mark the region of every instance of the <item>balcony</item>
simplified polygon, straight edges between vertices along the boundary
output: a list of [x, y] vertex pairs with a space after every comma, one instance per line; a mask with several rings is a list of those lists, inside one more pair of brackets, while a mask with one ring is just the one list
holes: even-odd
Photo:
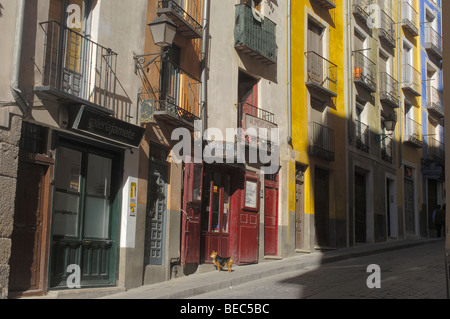
[[328, 161], [335, 161], [335, 134], [333, 130], [325, 126], [315, 122], [309, 122], [309, 134], [310, 138], [309, 145], [309, 155], [322, 158]]
[[157, 15], [160, 16], [164, 14], [170, 18], [177, 26], [177, 33], [189, 39], [198, 38], [202, 38], [203, 30], [202, 24], [198, 22], [202, 20], [202, 6], [198, 5], [197, 1], [186, 1], [181, 3], [186, 3], [183, 7], [177, 3], [173, 0], [163, 0], [158, 2]]
[[[270, 112], [255, 106], [249, 103], [238, 103], [238, 128], [241, 128], [245, 130], [247, 135], [241, 137], [241, 141], [245, 140], [246, 146], [254, 146], [266, 148], [270, 151], [273, 144], [277, 144], [278, 141], [272, 140], [271, 129], [274, 129], [278, 127], [274, 120], [274, 114]], [[254, 136], [249, 129], [253, 129]]]
[[352, 6], [354, 16], [360, 20], [364, 23], [366, 23], [367, 22], [370, 15], [368, 11], [368, 7], [371, 3], [373, 1], [369, 0], [353, 0], [353, 8]]
[[402, 25], [405, 29], [407, 31], [412, 35], [414, 36], [418, 36], [419, 34], [419, 17], [418, 13], [409, 2], [404, 0], [402, 4]]
[[319, 7], [324, 9], [326, 10], [335, 9], [336, 7], [335, 0], [311, 0], [311, 3], [316, 3]]
[[424, 45], [426, 50], [432, 55], [439, 60], [443, 59], [442, 58], [442, 38], [440, 34], [435, 30], [432, 28], [431, 24], [426, 24], [425, 27], [425, 36]]
[[369, 126], [358, 120], [355, 120], [354, 125], [354, 134], [356, 146], [358, 149], [366, 153], [369, 153], [370, 147], [369, 143], [370, 131]]
[[193, 76], [167, 59], [163, 60], [165, 61], [152, 63], [149, 67], [152, 78], [143, 77], [144, 81], [144, 88], [139, 96], [139, 100], [141, 105], [141, 123], [148, 123], [157, 120], [163, 121], [174, 127], [184, 126], [193, 129], [195, 120], [199, 120], [201, 116], [200, 104], [201, 82]]
[[429, 101], [427, 101], [427, 108], [429, 113], [439, 119], [443, 119], [444, 117], [443, 93], [443, 92], [433, 87], [429, 87], [428, 90], [428, 97]]
[[429, 159], [439, 164], [440, 165], [445, 165], [445, 144], [441, 142], [434, 138], [428, 138], [428, 153]]
[[359, 85], [367, 90], [372, 93], [376, 92], [377, 87], [376, 80], [377, 82], [376, 75], [376, 64], [368, 58], [360, 51], [354, 51], [354, 80], [355, 84]]
[[420, 72], [411, 65], [407, 64], [403, 65], [403, 79], [402, 88], [415, 96], [421, 96], [421, 76]]
[[390, 17], [387, 13], [382, 10], [380, 10], [380, 25], [378, 29], [378, 35], [381, 41], [385, 43], [388, 47], [392, 48], [396, 48], [396, 40], [395, 23]]
[[235, 34], [235, 48], [239, 51], [252, 57], [256, 60], [266, 65], [274, 64], [277, 62], [276, 28], [276, 24], [269, 19], [263, 16], [258, 12], [245, 4], [236, 5]]
[[394, 108], [399, 108], [400, 102], [398, 90], [398, 81], [396, 80], [386, 72], [380, 72], [380, 101]]
[[381, 144], [381, 159], [386, 162], [392, 164], [393, 162], [393, 148], [392, 146], [393, 142], [391, 138], [389, 137], [382, 139]]
[[117, 109], [121, 103], [117, 100], [116, 91], [117, 80], [116, 76], [117, 54], [110, 49], [94, 42], [81, 34], [62, 26], [56, 21], [47, 21], [39, 24], [44, 33], [44, 58], [42, 72], [42, 85], [35, 87], [36, 94], [44, 100], [50, 100], [57, 103], [86, 105], [126, 121], [131, 121], [131, 110]]
[[412, 146], [417, 148], [421, 148], [423, 147], [422, 126], [421, 124], [410, 118], [405, 119], [405, 137], [404, 141]]
[[306, 85], [309, 89], [312, 95], [314, 95], [318, 100], [325, 101], [333, 97], [337, 97], [337, 65], [329, 61], [314, 51], [310, 51], [305, 53], [307, 61], [307, 74]]

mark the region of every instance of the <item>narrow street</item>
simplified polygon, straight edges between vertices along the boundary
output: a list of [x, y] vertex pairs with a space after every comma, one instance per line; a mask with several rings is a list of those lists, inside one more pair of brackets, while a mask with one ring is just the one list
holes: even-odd
[[[444, 261], [444, 241], [436, 242], [436, 243], [400, 250], [337, 262], [327, 264], [299, 271], [282, 274], [254, 281], [224, 290], [219, 294], [215, 292], [199, 295], [194, 299], [290, 299], [294, 298], [307, 299], [446, 299], [446, 285]], [[371, 274], [367, 272], [367, 267], [373, 264], [379, 265], [381, 272], [381, 289], [369, 289], [366, 282]]]

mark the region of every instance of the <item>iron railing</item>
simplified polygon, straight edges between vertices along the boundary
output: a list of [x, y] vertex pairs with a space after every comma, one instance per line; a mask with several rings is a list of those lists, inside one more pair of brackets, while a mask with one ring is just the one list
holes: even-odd
[[369, 16], [368, 7], [372, 2], [372, 0], [353, 0], [353, 14], [357, 17], [365, 22], [368, 20]]
[[235, 32], [235, 48], [247, 54], [264, 63], [269, 64], [276, 63], [277, 59], [276, 30], [276, 24], [266, 17], [262, 17], [258, 12], [245, 4], [236, 5]]
[[396, 48], [396, 40], [395, 23], [393, 19], [383, 10], [379, 10], [380, 18], [379, 20], [380, 24], [378, 30], [378, 34], [381, 40], [382, 41], [392, 48]]
[[370, 138], [369, 140], [370, 134], [370, 129], [368, 125], [358, 120], [355, 120], [354, 125], [354, 132], [356, 147], [362, 151], [368, 153], [370, 149]]
[[408, 117], [405, 121], [405, 142], [407, 142], [417, 147], [422, 147], [423, 145], [422, 125], [418, 122]]
[[381, 72], [380, 75], [380, 100], [390, 105], [395, 108], [398, 108], [400, 103], [399, 100], [398, 85], [398, 81], [386, 72]]
[[430, 86], [428, 89], [428, 96], [427, 107], [428, 111], [438, 115], [438, 117], [444, 117], [443, 91], [442, 93], [442, 91]]
[[67, 94], [105, 108], [115, 111], [116, 105], [116, 88], [117, 80], [116, 76], [117, 54], [110, 49], [96, 43], [85, 36], [75, 31], [63, 26], [57, 21], [52, 20], [40, 23], [40, 25], [45, 34], [44, 45], [44, 62], [42, 74], [42, 85]]
[[426, 24], [425, 25], [425, 38], [424, 43], [425, 49], [429, 50], [435, 56], [440, 59], [442, 58], [442, 36], [435, 30], [434, 29], [430, 23]]
[[403, 0], [402, 5], [402, 26], [406, 28], [411, 34], [415, 36], [419, 35], [419, 27], [418, 29], [419, 21], [419, 17], [418, 13], [411, 4], [407, 1]]
[[334, 130], [321, 124], [314, 122], [309, 122], [309, 134], [310, 138], [309, 145], [309, 151], [311, 156], [317, 156], [325, 159], [329, 161], [334, 161], [335, 157], [335, 135]]
[[331, 62], [316, 52], [310, 51], [305, 53], [307, 60], [307, 76], [306, 85], [321, 88], [326, 90], [319, 90], [323, 92], [320, 92], [330, 96], [337, 97], [337, 65]]
[[[198, 21], [202, 21], [203, 9], [202, 1], [197, 0], [183, 1], [181, 6], [177, 1], [171, 0], [159, 0], [158, 3], [158, 14], [164, 13], [169, 15], [179, 27], [178, 33], [179, 32], [185, 35], [189, 38], [196, 38], [201, 37], [203, 29], [202, 24]], [[190, 32], [181, 26], [180, 23], [186, 24], [196, 31], [194, 33]], [[182, 23], [179, 19], [185, 20]]]
[[383, 138], [381, 142], [381, 159], [384, 160], [384, 161], [392, 164], [393, 162], [393, 142], [392, 138], [388, 137], [384, 138]]
[[411, 65], [409, 64], [404, 64], [403, 67], [403, 84], [402, 82], [403, 89], [405, 89], [409, 91], [414, 95], [419, 96], [421, 95], [421, 76], [420, 72]]
[[435, 138], [429, 136], [428, 141], [428, 151], [429, 159], [435, 161], [440, 164], [444, 164], [445, 162], [445, 144], [441, 142]]
[[139, 97], [140, 102], [143, 106], [141, 109], [141, 122], [151, 121], [153, 116], [162, 116], [170, 120], [172, 119], [186, 123], [192, 126], [195, 120], [199, 120], [201, 116], [200, 98], [201, 92], [201, 81], [177, 65], [167, 58], [162, 61], [155, 61], [148, 67], [152, 75], [150, 79], [144, 76], [144, 88]]
[[355, 83], [358, 83], [362, 85], [366, 88], [371, 92], [375, 92], [377, 88], [376, 80], [376, 64], [367, 57], [366, 57], [362, 51], [354, 51], [354, 79]]
[[327, 10], [336, 8], [335, 0], [312, 0], [311, 2], [317, 3], [320, 7]]

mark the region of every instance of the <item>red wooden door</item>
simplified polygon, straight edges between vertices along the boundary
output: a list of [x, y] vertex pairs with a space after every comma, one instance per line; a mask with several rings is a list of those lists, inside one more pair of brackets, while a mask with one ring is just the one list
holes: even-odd
[[181, 264], [184, 265], [191, 263], [200, 263], [200, 256], [201, 224], [201, 205], [203, 174], [203, 170], [202, 166], [189, 163], [185, 166], [184, 192], [182, 213], [181, 254]]
[[256, 174], [248, 174], [245, 178], [244, 187], [241, 193], [241, 207], [239, 211], [239, 216], [237, 220], [238, 228], [237, 226], [238, 245], [237, 249], [238, 253], [238, 264], [256, 263], [258, 262], [259, 242], [259, 199], [260, 183]]
[[264, 254], [267, 256], [277, 256], [278, 240], [278, 229], [277, 225], [278, 217], [278, 211], [277, 206], [278, 190], [274, 188], [265, 187], [264, 224]]

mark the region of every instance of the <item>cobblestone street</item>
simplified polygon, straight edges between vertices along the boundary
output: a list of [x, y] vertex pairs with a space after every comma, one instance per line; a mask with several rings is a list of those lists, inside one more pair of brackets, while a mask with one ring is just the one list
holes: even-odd
[[[431, 244], [379, 254], [336, 262], [309, 268], [299, 271], [282, 274], [248, 283], [221, 291], [220, 295], [216, 292], [200, 295], [195, 298], [200, 299], [217, 298], [224, 299], [250, 299], [257, 298], [290, 299], [295, 298], [306, 299], [323, 298], [338, 299], [342, 298], [349, 299], [446, 299], [446, 288], [444, 258], [444, 241]], [[372, 264], [378, 264], [381, 269], [381, 289], [368, 289], [366, 282], [371, 273], [367, 273], [367, 267]]]

